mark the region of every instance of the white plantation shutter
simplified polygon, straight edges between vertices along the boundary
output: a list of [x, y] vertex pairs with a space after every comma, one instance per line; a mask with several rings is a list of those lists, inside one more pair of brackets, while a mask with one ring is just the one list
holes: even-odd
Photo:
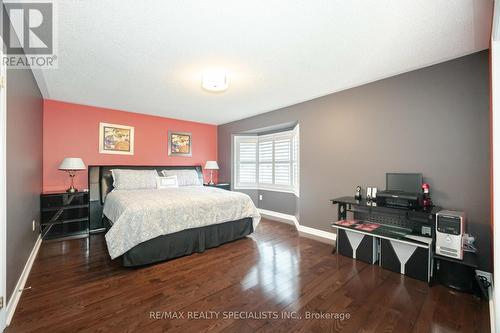
[[260, 140], [259, 138], [259, 151], [258, 174], [259, 180], [257, 181], [261, 184], [273, 184], [273, 143], [272, 139], [264, 140], [266, 139]]
[[298, 195], [299, 177], [299, 130], [298, 125], [295, 129], [291, 131], [259, 136], [235, 136], [235, 176], [236, 188], [253, 188], [291, 192]]
[[254, 137], [235, 137], [235, 153], [236, 157], [235, 161], [236, 181], [237, 186], [256, 186], [257, 182], [257, 147], [258, 139], [255, 135]]
[[290, 162], [291, 158], [291, 138], [287, 137], [288, 138], [282, 138], [280, 139], [278, 138], [274, 140], [275, 151], [274, 155], [275, 161], [282, 162]]
[[255, 184], [256, 182], [256, 165], [254, 164], [240, 164], [239, 177], [239, 183], [242, 184]]
[[259, 162], [271, 162], [272, 164], [273, 156], [273, 143], [272, 139], [259, 139]]
[[283, 185], [287, 186], [291, 185], [291, 168], [289, 163], [276, 163], [274, 168], [275, 172], [275, 184], [278, 185]]
[[294, 192], [298, 197], [299, 195], [299, 150], [299, 125], [297, 125], [293, 131], [294, 133], [292, 141], [292, 184], [294, 191]]
[[259, 179], [259, 184], [272, 184], [273, 182], [273, 167], [272, 163], [259, 163], [259, 173], [258, 171]]
[[281, 138], [275, 138], [274, 143], [274, 184], [279, 185], [290, 186], [292, 182], [291, 177], [291, 145], [292, 137], [283, 137]]

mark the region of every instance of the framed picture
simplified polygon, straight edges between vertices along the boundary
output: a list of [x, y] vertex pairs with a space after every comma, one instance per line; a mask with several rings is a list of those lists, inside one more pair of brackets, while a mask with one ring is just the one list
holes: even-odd
[[134, 155], [134, 127], [127, 126], [114, 124], [104, 123], [100, 123], [99, 146], [99, 152], [106, 154], [113, 154]]
[[168, 156], [192, 156], [192, 137], [191, 133], [181, 132], [174, 132], [168, 131]]

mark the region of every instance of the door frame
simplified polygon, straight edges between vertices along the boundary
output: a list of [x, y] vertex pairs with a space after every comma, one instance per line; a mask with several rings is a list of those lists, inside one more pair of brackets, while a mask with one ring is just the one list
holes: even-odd
[[492, 170], [492, 179], [493, 185], [492, 198], [493, 210], [492, 214], [493, 266], [493, 273], [492, 300], [490, 300], [490, 313], [491, 331], [494, 332], [500, 327], [500, 0], [495, 0], [494, 5], [493, 23], [492, 27], [491, 46], [491, 108], [492, 106], [491, 114], [492, 124], [491, 128]]
[[[7, 217], [6, 210], [7, 206], [6, 201], [7, 201], [6, 182], [6, 173], [7, 162], [6, 158], [7, 154], [7, 125], [6, 90], [7, 74], [6, 67], [1, 60], [0, 63], [0, 144], [0, 297], [3, 297], [3, 306], [0, 310], [0, 333], [5, 329], [7, 316], [6, 312], [7, 304], [6, 276], [7, 270], [6, 253], [7, 249], [6, 247]], [[0, 60], [3, 59], [3, 47], [0, 47]]]

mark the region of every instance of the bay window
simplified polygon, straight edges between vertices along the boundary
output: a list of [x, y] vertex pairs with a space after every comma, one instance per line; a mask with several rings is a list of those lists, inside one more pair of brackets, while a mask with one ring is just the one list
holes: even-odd
[[299, 191], [299, 126], [297, 125], [294, 129], [289, 131], [263, 135], [236, 135], [234, 138], [234, 183], [236, 189], [258, 189], [288, 192], [294, 192], [298, 197]]

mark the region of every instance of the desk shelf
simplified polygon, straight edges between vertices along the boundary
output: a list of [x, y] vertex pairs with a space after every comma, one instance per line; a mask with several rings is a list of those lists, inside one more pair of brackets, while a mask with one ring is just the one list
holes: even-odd
[[423, 213], [426, 214], [434, 214], [440, 211], [441, 207], [435, 206], [429, 209], [408, 209], [400, 207], [394, 207], [378, 206], [372, 202], [369, 202], [365, 200], [357, 200], [352, 197], [346, 197], [342, 197], [330, 200], [333, 204], [346, 205], [362, 207], [366, 207], [370, 209], [378, 210], [382, 212], [394, 213], [397, 212], [410, 214], [414, 213], [419, 214]]
[[[360, 230], [353, 227], [339, 225], [332, 222], [332, 227], [337, 229], [337, 241], [336, 248], [338, 253], [344, 255], [371, 263], [377, 263], [384, 268], [425, 281], [430, 282], [432, 277], [433, 247], [435, 224], [435, 215], [441, 208], [436, 206], [429, 209], [407, 209], [400, 207], [390, 207], [378, 206], [374, 203], [363, 200], [356, 200], [352, 197], [342, 197], [331, 200], [332, 204], [336, 204], [338, 211], [338, 220], [347, 220], [349, 213], [353, 219], [371, 223], [376, 223], [381, 225], [380, 229], [369, 231]], [[422, 237], [421, 241], [414, 239], [409, 239], [408, 236]], [[406, 232], [392, 232], [388, 227]], [[377, 257], [370, 257], [371, 252], [376, 253]], [[372, 250], [374, 243], [377, 249]]]
[[[411, 245], [417, 246], [425, 248], [429, 248], [432, 243], [432, 237], [421, 237], [427, 239], [424, 241], [419, 241], [415, 239], [408, 238], [407, 236], [412, 236], [413, 234], [408, 231], [405, 234], [402, 229], [401, 232], [392, 232], [384, 229], [385, 225], [381, 225], [381, 227], [372, 231], [368, 231], [357, 229], [352, 226], [345, 226], [337, 224], [334, 222], [330, 225], [334, 228], [346, 230], [351, 232], [358, 233], [375, 237], [382, 239], [394, 240]], [[373, 223], [370, 221], [359, 221], [359, 224], [368, 223]]]
[[339, 254], [346, 256], [372, 264], [379, 263], [379, 265], [386, 269], [428, 282], [431, 282], [432, 262], [432, 243], [425, 243], [406, 238], [400, 234], [393, 237], [379, 234], [375, 231], [367, 231], [359, 230], [353, 227], [339, 225], [332, 222], [332, 227], [337, 229], [337, 240], [336, 249]]
[[331, 199], [331, 203], [338, 205], [338, 220], [344, 220], [348, 218], [348, 213], [351, 213], [355, 219], [364, 220], [375, 223], [394, 226], [407, 229], [411, 229], [414, 234], [428, 235], [434, 239], [434, 228], [435, 214], [442, 209], [436, 205], [430, 209], [406, 209], [398, 207], [395, 208], [391, 207], [378, 206], [374, 203], [363, 200], [356, 200], [352, 197], [339, 197], [341, 198]]

